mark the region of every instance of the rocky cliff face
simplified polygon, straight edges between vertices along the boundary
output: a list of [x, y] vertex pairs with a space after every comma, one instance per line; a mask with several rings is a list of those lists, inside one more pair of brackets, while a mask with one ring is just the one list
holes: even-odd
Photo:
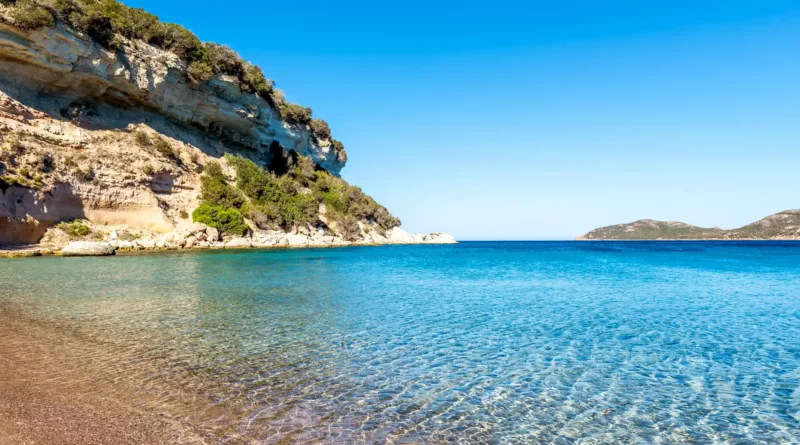
[[[0, 22], [0, 85], [5, 90], [10, 89], [26, 100], [26, 104], [52, 111], [60, 111], [79, 101], [113, 104], [121, 110], [147, 111], [186, 126], [199, 128], [223, 141], [248, 148], [268, 159], [270, 147], [276, 142], [285, 150], [293, 150], [299, 154], [311, 157], [318, 165], [337, 175], [346, 162], [346, 153], [334, 151], [330, 140], [317, 141], [307, 126], [286, 124], [274, 107], [256, 95], [243, 92], [231, 77], [217, 76], [202, 84], [193, 84], [186, 76], [186, 64], [175, 55], [140, 42], [128, 41], [117, 53], [104, 49], [85, 36], [63, 26], [27, 31]], [[141, 113], [119, 113], [119, 118], [134, 121], [141, 118]]]
[[[0, 243], [44, 243], [63, 244], [75, 239], [105, 240], [130, 248], [175, 247], [196, 246], [221, 248], [232, 241], [192, 222], [191, 214], [200, 202], [200, 179], [205, 165], [219, 161], [230, 174], [223, 155], [233, 152], [266, 167], [290, 154], [309, 158], [320, 168], [336, 176], [345, 165], [346, 153], [333, 147], [332, 140], [321, 140], [308, 126], [287, 124], [272, 105], [254, 94], [244, 93], [234, 79], [219, 74], [201, 85], [189, 81], [185, 63], [173, 54], [137, 41], [124, 40], [120, 51], [107, 51], [82, 34], [64, 26], [26, 31], [0, 21]], [[373, 221], [361, 220], [345, 234], [333, 223], [325, 224], [325, 206], [320, 205], [320, 223], [286, 228], [285, 232], [255, 230], [249, 241], [235, 241], [242, 245], [272, 246], [339, 245], [350, 243], [379, 243], [454, 242], [448, 235], [411, 235], [399, 229], [386, 231]], [[80, 220], [87, 230], [76, 230], [58, 223]]]

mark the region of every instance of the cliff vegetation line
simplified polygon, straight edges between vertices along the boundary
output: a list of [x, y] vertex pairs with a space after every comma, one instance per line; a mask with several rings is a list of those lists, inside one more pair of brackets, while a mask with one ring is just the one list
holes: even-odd
[[235, 170], [235, 185], [231, 185], [220, 164], [216, 162], [208, 163], [201, 179], [201, 204], [193, 213], [194, 220], [218, 229], [223, 233], [244, 235], [252, 229], [244, 220], [245, 216], [261, 230], [290, 230], [294, 227], [309, 225], [316, 228], [322, 224], [336, 229], [346, 241], [357, 241], [362, 237], [359, 221], [371, 221], [375, 230], [380, 231], [382, 236], [388, 231], [400, 225], [400, 221], [361, 190], [317, 167], [310, 158], [299, 156], [289, 157], [283, 171], [269, 171], [260, 167], [253, 161], [237, 155], [225, 154], [225, 161]]

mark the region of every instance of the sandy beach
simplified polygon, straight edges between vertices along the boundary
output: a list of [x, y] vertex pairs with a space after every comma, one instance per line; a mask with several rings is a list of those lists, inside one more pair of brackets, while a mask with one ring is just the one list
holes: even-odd
[[53, 444], [63, 445], [118, 444], [197, 444], [206, 443], [201, 436], [192, 431], [192, 427], [172, 418], [171, 414], [143, 407], [141, 398], [101, 383], [92, 364], [77, 366], [70, 362], [76, 357], [83, 357], [81, 341], [37, 324], [0, 307], [0, 388], [0, 445]]

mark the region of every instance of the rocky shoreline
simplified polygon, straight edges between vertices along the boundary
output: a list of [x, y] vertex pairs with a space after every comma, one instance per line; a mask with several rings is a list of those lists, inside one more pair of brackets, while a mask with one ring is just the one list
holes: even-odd
[[88, 241], [73, 241], [50, 244], [0, 247], [0, 258], [15, 258], [45, 256], [61, 256], [65, 257], [86, 256], [108, 256], [120, 253], [220, 249], [323, 248], [336, 247], [428, 244], [457, 244], [455, 238], [450, 235], [441, 233], [432, 233], [427, 235], [413, 234], [397, 227], [383, 235], [373, 231], [363, 240], [351, 242], [336, 236], [328, 235], [323, 231], [300, 230], [288, 233], [276, 231], [268, 232], [258, 231], [247, 237], [239, 237], [221, 236], [217, 229], [195, 222], [190, 227], [159, 236], [148, 236], [130, 240], [121, 239], [117, 231], [113, 231], [102, 240]]

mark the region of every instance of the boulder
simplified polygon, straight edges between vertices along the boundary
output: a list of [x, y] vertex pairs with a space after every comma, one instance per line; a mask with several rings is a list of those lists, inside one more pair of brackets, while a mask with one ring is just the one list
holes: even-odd
[[115, 247], [119, 248], [120, 249], [133, 249], [134, 247], [133, 243], [129, 241], [118, 241]]
[[65, 257], [96, 256], [107, 256], [115, 254], [115, 248], [108, 243], [96, 242], [72, 242], [61, 250], [61, 255]]
[[140, 247], [144, 249], [152, 249], [156, 247], [156, 241], [148, 238], [144, 238], [136, 241], [136, 244]]
[[305, 246], [310, 244], [309, 237], [298, 234], [288, 234], [284, 237], [288, 242], [288, 246], [296, 247]]
[[235, 238], [225, 243], [225, 248], [249, 248], [253, 246], [250, 241], [246, 239], [242, 238]]
[[380, 234], [375, 230], [371, 230], [367, 235], [367, 237], [371, 243], [378, 244], [386, 244], [389, 240]]
[[218, 242], [220, 238], [220, 233], [218, 229], [211, 227], [207, 227], [206, 232], [207, 238], [209, 242], [214, 243]]
[[410, 233], [398, 227], [394, 227], [391, 231], [388, 238], [392, 243], [401, 244], [409, 244], [414, 242], [414, 238]]
[[458, 244], [457, 240], [451, 235], [443, 233], [433, 233], [425, 237], [425, 242], [429, 244]]
[[193, 236], [189, 236], [185, 241], [184, 248], [186, 249], [190, 249], [194, 247], [197, 242], [196, 238]]
[[190, 227], [189, 229], [190, 233], [195, 234], [202, 233], [206, 233], [207, 229], [206, 225], [202, 223], [193, 223]]

